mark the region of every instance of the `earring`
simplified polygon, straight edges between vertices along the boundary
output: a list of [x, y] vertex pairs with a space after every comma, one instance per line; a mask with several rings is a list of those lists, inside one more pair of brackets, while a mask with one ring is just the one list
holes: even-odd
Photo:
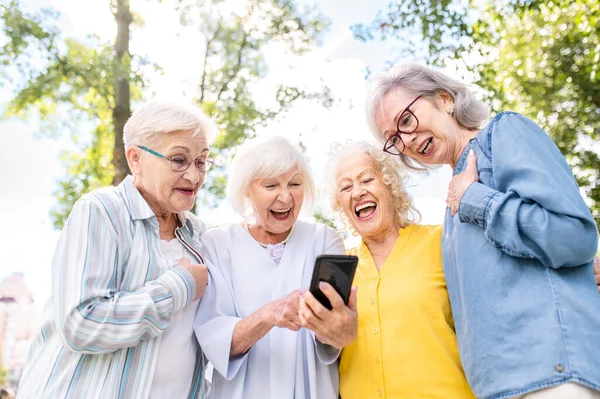
[[449, 114], [452, 116], [454, 116], [454, 108], [451, 109]]

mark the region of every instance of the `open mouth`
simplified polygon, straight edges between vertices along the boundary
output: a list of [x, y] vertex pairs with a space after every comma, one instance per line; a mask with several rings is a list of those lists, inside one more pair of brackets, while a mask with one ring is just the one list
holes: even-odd
[[377, 206], [377, 204], [373, 202], [367, 202], [360, 204], [355, 207], [355, 212], [356, 216], [360, 219], [365, 219], [370, 217], [375, 213]]
[[290, 216], [292, 208], [290, 206], [290, 208], [282, 210], [270, 210], [270, 212], [276, 220], [286, 220]]
[[419, 153], [423, 155], [426, 155], [429, 151], [429, 150], [433, 148], [433, 137], [431, 137], [424, 142], [423, 142], [417, 151]]
[[191, 196], [195, 195], [194, 194], [194, 189], [189, 188], [177, 188], [176, 190], [180, 193], [184, 195]]

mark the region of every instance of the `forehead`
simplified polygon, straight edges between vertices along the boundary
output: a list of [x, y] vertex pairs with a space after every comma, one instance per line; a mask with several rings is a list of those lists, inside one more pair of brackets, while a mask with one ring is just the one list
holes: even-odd
[[283, 173], [275, 175], [260, 177], [255, 179], [254, 181], [267, 180], [265, 179], [274, 180], [289, 180], [295, 178], [301, 178], [303, 177], [298, 166], [294, 166], [294, 167]]
[[158, 134], [159, 138], [158, 143], [159, 147], [163, 149], [168, 149], [177, 146], [182, 146], [192, 151], [203, 150], [208, 148], [208, 142], [206, 136], [203, 132], [198, 132], [195, 136], [193, 130], [187, 130], [185, 131], [180, 131]]
[[404, 88], [397, 88], [387, 93], [382, 99], [377, 109], [376, 117], [378, 124], [387, 123], [393, 123], [393, 119], [397, 116], [398, 113], [404, 109], [413, 101], [416, 96], [412, 93], [407, 92]]
[[354, 179], [363, 173], [370, 171], [375, 172], [378, 170], [377, 165], [370, 155], [363, 153], [350, 152], [344, 155], [338, 162], [336, 170], [336, 180], [340, 181], [343, 179]]

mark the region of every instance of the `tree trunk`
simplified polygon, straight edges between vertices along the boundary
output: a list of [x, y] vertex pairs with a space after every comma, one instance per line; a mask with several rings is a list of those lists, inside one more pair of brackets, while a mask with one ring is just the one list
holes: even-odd
[[132, 21], [132, 16], [130, 10], [129, 0], [116, 0], [116, 9], [114, 13], [115, 19], [117, 23], [117, 35], [115, 45], [115, 61], [114, 65], [115, 85], [115, 102], [113, 112], [114, 140], [114, 145], [113, 162], [115, 173], [113, 180], [113, 185], [119, 184], [126, 176], [129, 170], [126, 159], [123, 138], [123, 131], [125, 123], [131, 114], [130, 101], [130, 88], [129, 84], [130, 72], [130, 56], [129, 51], [130, 29], [130, 25]]

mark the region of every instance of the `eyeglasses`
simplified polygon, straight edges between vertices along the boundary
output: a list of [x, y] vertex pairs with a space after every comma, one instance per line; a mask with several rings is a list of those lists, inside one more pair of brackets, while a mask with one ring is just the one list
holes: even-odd
[[412, 134], [418, 127], [419, 123], [418, 119], [410, 109], [410, 107], [422, 96], [418, 96], [403, 110], [397, 122], [397, 129], [396, 133], [389, 137], [384, 144], [383, 151], [393, 155], [401, 155], [405, 149], [405, 145], [401, 137], [401, 134]]
[[[144, 146], [136, 145], [137, 147], [154, 155], [165, 160], [170, 161], [172, 171], [177, 172], [185, 172], [190, 166], [192, 162], [186, 157], [182, 155], [176, 155], [172, 157], [167, 157], [159, 153]], [[206, 172], [214, 162], [212, 158], [208, 157], [199, 157], [192, 161], [199, 172]]]

